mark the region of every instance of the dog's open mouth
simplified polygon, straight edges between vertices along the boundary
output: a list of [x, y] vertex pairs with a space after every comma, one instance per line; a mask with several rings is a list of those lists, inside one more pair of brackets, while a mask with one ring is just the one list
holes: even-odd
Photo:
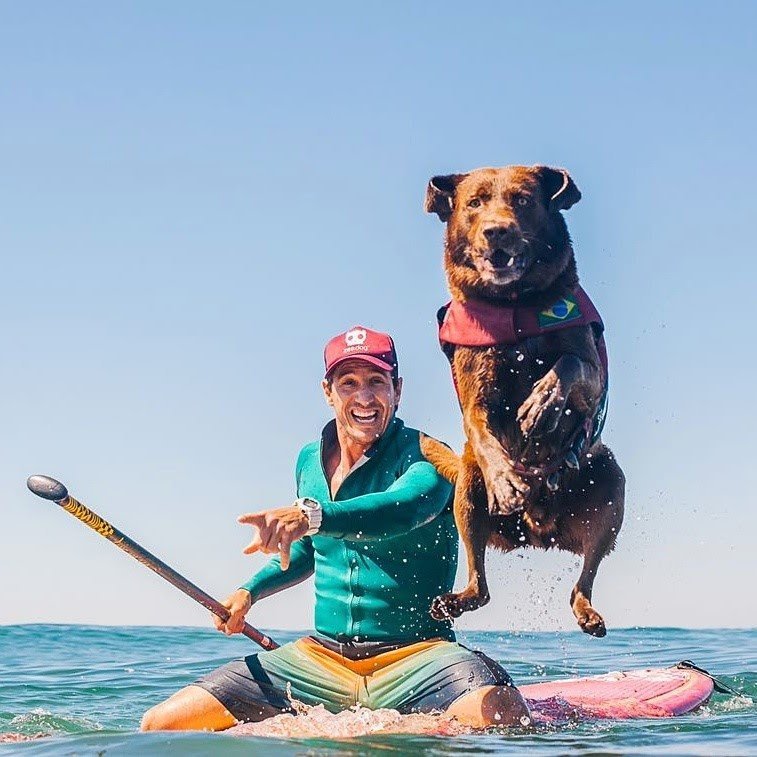
[[509, 254], [506, 250], [497, 247], [494, 251], [490, 259], [491, 264], [494, 269], [508, 268], [513, 266], [516, 261], [516, 257]]
[[483, 258], [483, 269], [492, 274], [497, 278], [512, 278], [521, 274], [526, 269], [526, 263], [525, 256], [521, 254], [511, 254], [511, 252], [503, 248], [497, 248]]

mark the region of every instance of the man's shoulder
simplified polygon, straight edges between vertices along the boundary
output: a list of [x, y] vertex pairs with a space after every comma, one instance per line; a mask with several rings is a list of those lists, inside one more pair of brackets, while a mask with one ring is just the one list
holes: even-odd
[[421, 438], [431, 436], [426, 432], [403, 424], [395, 437], [395, 450], [397, 454], [401, 455], [409, 462], [425, 461], [426, 459], [421, 447]]
[[320, 447], [321, 443], [320, 440], [314, 440], [307, 443], [300, 449], [299, 456], [308, 455], [315, 453], [320, 451]]
[[408, 426], [403, 423], [397, 434], [397, 441], [401, 444], [413, 444], [418, 441], [422, 432], [419, 430], [412, 427]]
[[298, 473], [315, 459], [318, 460], [320, 453], [320, 440], [315, 440], [304, 445], [299, 451], [297, 459], [296, 468]]
[[405, 440], [412, 441], [416, 441], [422, 436], [433, 436], [426, 431], [420, 430], [407, 425], [399, 419], [400, 423], [400, 427], [398, 435]]

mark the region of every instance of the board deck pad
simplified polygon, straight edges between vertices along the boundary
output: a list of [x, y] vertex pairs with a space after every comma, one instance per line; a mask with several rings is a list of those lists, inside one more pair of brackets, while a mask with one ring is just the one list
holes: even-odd
[[685, 714], [705, 703], [712, 693], [714, 686], [712, 679], [699, 671], [686, 668], [671, 667], [608, 673], [589, 677], [558, 680], [520, 686], [519, 689], [529, 703], [535, 722], [551, 722], [567, 718], [588, 719], [622, 719], [668, 717]]

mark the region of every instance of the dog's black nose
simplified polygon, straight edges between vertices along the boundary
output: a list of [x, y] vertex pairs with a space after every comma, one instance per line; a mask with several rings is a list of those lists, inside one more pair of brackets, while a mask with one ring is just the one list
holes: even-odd
[[482, 230], [484, 235], [491, 247], [507, 247], [514, 242], [517, 236], [517, 230], [514, 224], [498, 224], [486, 227]]

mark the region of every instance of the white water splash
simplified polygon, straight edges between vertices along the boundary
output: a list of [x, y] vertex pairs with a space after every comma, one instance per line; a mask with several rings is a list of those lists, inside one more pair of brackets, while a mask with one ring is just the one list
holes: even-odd
[[372, 710], [358, 706], [335, 714], [331, 713], [322, 705], [310, 707], [297, 702], [297, 714], [282, 714], [257, 723], [245, 723], [228, 730], [226, 734], [237, 736], [257, 736], [277, 738], [318, 738], [345, 739], [374, 734], [394, 733], [436, 735], [459, 735], [473, 733], [472, 729], [462, 725], [453, 717], [442, 714], [412, 714], [404, 715], [395, 710], [389, 709]]
[[718, 704], [718, 709], [725, 712], [734, 712], [746, 709], [752, 707], [755, 703], [753, 699], [746, 695], [741, 694], [733, 696]]

